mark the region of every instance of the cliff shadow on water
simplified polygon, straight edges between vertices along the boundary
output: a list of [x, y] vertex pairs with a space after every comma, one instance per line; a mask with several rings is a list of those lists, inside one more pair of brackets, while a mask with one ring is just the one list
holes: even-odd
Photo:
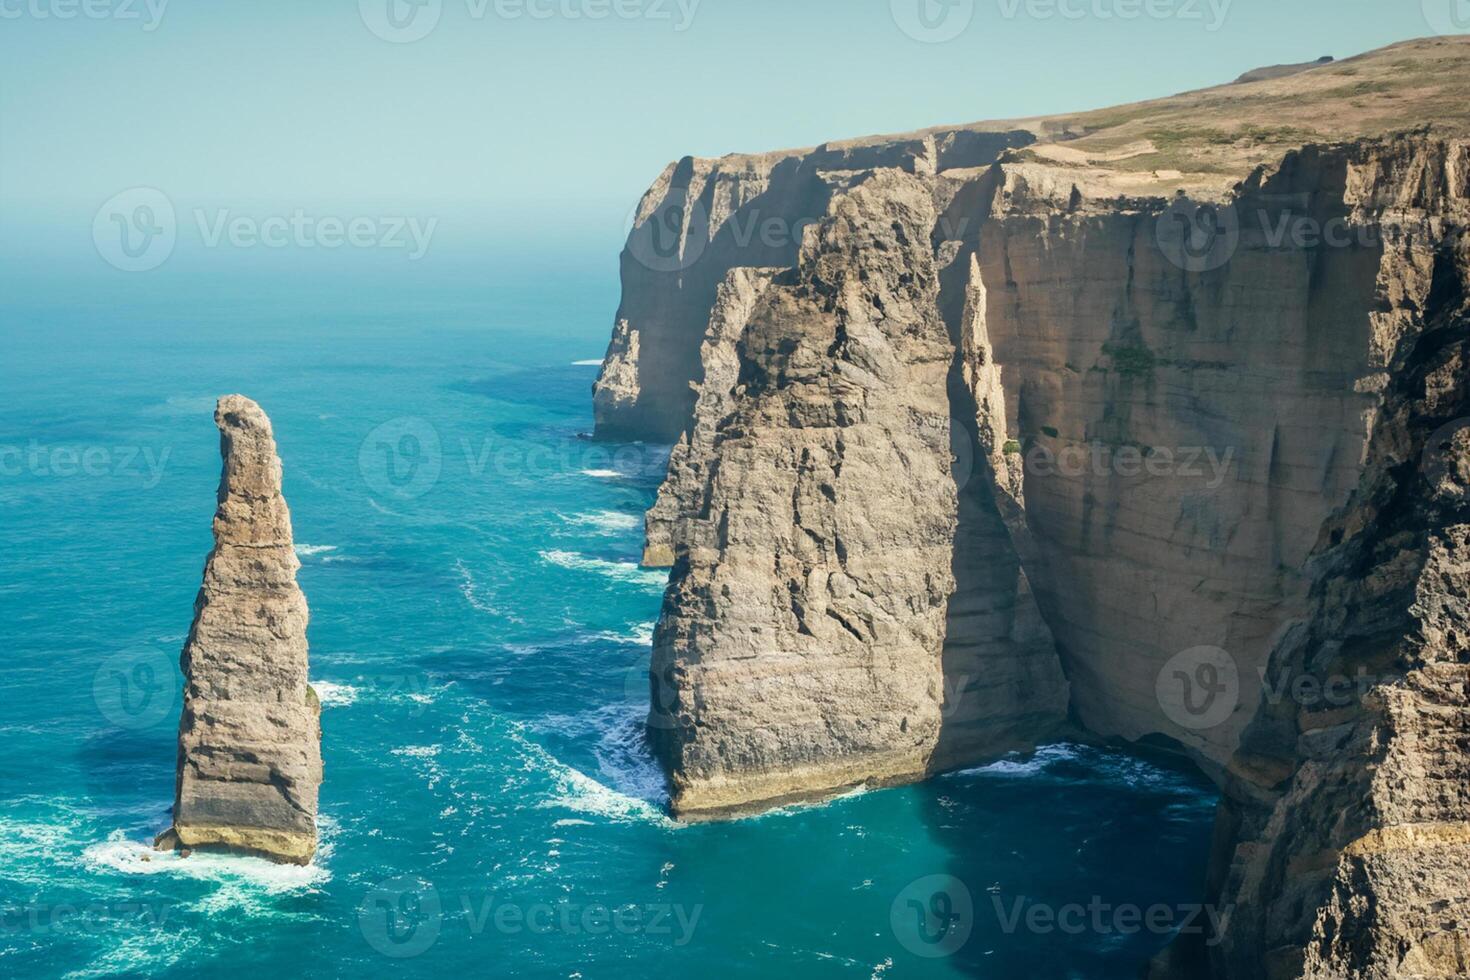
[[1063, 743], [977, 768], [949, 773], [916, 788], [924, 802], [918, 807], [930, 838], [949, 857], [933, 876], [914, 882], [895, 905], [893, 927], [913, 969], [921, 959], [941, 960], [952, 973], [977, 977], [1084, 977], [1090, 980], [1132, 980], [1179, 935], [1208, 927], [1211, 914], [1203, 897], [1217, 798], [1212, 785], [1187, 761]]

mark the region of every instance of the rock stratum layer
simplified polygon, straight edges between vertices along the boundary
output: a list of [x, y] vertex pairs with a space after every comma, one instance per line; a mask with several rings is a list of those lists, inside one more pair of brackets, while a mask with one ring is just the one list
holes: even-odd
[[307, 603], [295, 580], [300, 564], [294, 551], [290, 515], [281, 490], [282, 471], [269, 419], [257, 404], [236, 394], [220, 400], [214, 417], [221, 434], [223, 469], [213, 527], [215, 542], [195, 605], [195, 618], [181, 660], [186, 683], [179, 735], [177, 786], [172, 829], [160, 838], [159, 847], [216, 849], [265, 857], [284, 863], [309, 864], [317, 847], [316, 812], [322, 772], [319, 700], [308, 685]]
[[1470, 483], [1466, 345], [1470, 340], [1470, 38], [1437, 38], [1163, 100], [1082, 115], [938, 129], [803, 150], [673, 163], [645, 197], [623, 259], [624, 297], [595, 397], [599, 436], [676, 441], [666, 482], [648, 519], [646, 562], [673, 568], [654, 652], [650, 737], [669, 773], [675, 812], [703, 818], [948, 769], [1068, 731], [1174, 749], [1193, 758], [1224, 792], [1207, 900], [1228, 913], [1224, 935], [1173, 947], [1152, 966], [1155, 977], [1458, 977], [1470, 975], [1470, 651]]

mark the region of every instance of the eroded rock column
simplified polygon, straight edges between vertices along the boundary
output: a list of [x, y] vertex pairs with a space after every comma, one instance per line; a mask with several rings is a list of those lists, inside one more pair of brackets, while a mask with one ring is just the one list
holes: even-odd
[[269, 419], [257, 404], [236, 394], [220, 400], [214, 417], [220, 430], [223, 470], [213, 528], [215, 541], [195, 605], [195, 619], [180, 661], [186, 681], [179, 736], [177, 787], [172, 829], [158, 839], [159, 848], [205, 848], [257, 855], [288, 863], [307, 864], [318, 846], [315, 822], [322, 769], [318, 699], [308, 685], [307, 604], [295, 578], [300, 564], [294, 552], [290, 515], [281, 491], [282, 472]]
[[736, 400], [708, 444], [719, 447], [680, 530], [671, 588], [655, 642], [652, 737], [671, 777], [674, 810], [684, 816], [715, 815], [868, 782], [892, 781], [922, 775], [939, 734], [943, 693], [941, 655], [956, 515], [946, 384], [952, 349], [936, 307], [937, 275], [928, 239], [936, 215], [924, 183], [899, 171], [878, 171], [841, 196], [820, 228], [809, 233], [797, 271], [762, 291], [737, 346]]

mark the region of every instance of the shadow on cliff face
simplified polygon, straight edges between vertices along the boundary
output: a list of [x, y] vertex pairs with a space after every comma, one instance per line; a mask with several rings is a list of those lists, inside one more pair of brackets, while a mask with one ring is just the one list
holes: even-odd
[[[988, 216], [987, 198], [968, 187], [945, 214], [944, 227], [964, 230], [965, 237], [935, 243], [950, 261], [941, 268], [939, 305], [954, 351], [947, 379], [957, 510], [951, 564], [955, 587], [947, 602], [946, 637], [942, 655], [944, 697], [942, 725], [930, 765], [937, 771], [995, 758], [1008, 750], [1029, 748], [1054, 734], [1066, 718], [1069, 691], [1052, 634], [1043, 621], [1022, 571], [1020, 557], [1000, 512], [993, 487], [995, 479], [981, 444], [977, 398], [966, 372], [966, 299], [970, 292], [972, 259], [980, 226]], [[993, 178], [988, 177], [971, 186], [993, 189]]]
[[632, 233], [621, 257], [622, 301], [616, 318], [638, 331], [637, 376], [640, 387], [635, 404], [620, 409], [615, 417], [599, 412], [597, 437], [610, 440], [642, 438], [674, 443], [692, 419], [696, 394], [690, 383], [702, 381], [701, 347], [717, 290], [731, 268], [791, 267], [796, 264], [802, 229], [825, 216], [831, 191], [816, 170], [796, 156], [774, 165], [763, 190], [740, 204], [711, 236], [711, 216], [722, 215], [731, 202], [716, 197], [730, 188], [696, 175], [694, 159], [685, 157], [675, 168], [664, 198]]
[[926, 962], [943, 961], [953, 972], [990, 978], [1037, 977], [1136, 978], [1146, 963], [1180, 933], [1208, 925], [1210, 912], [1201, 906], [1217, 798], [1211, 785], [1193, 768], [1102, 749], [1063, 744], [1046, 747], [1028, 758], [1012, 757], [994, 764], [941, 777], [920, 787], [928, 833], [949, 855], [946, 866], [910, 885], [895, 901], [892, 925], [901, 951], [895, 956], [896, 976], [908, 975]]

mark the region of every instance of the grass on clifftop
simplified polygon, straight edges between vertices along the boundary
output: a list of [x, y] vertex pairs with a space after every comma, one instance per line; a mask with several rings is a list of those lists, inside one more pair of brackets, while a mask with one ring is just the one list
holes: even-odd
[[[1247, 174], [1258, 165], [1279, 160], [1285, 150], [1311, 143], [1338, 142], [1422, 129], [1444, 136], [1470, 136], [1470, 35], [1414, 40], [1276, 79], [1225, 85], [1138, 104], [1033, 121], [1029, 125], [1047, 136], [1027, 156], [1062, 164], [1092, 165], [1123, 172], [1174, 170], [1188, 173]], [[1325, 52], [1303, 51], [1303, 57]]]

